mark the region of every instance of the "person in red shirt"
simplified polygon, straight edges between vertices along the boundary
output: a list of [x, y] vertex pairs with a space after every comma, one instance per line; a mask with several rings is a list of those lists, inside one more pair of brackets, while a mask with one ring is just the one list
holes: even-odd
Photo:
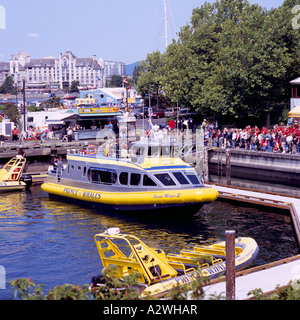
[[19, 136], [20, 132], [17, 128], [16, 125], [12, 131], [12, 141], [17, 141], [19, 140]]

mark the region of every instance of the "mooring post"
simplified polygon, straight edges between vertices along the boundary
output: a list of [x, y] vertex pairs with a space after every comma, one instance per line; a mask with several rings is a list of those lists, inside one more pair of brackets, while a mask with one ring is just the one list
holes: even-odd
[[226, 149], [226, 181], [227, 185], [231, 185], [231, 165], [230, 154], [230, 150], [228, 149]]
[[204, 148], [204, 152], [203, 157], [204, 155], [203, 163], [204, 161], [203, 166], [203, 176], [204, 182], [208, 182], [209, 180], [208, 163], [208, 148], [206, 147]]
[[225, 232], [226, 252], [226, 300], [235, 300], [235, 231], [233, 230], [228, 230]]
[[24, 156], [22, 155], [24, 155], [23, 146], [21, 143], [19, 146], [18, 155]]

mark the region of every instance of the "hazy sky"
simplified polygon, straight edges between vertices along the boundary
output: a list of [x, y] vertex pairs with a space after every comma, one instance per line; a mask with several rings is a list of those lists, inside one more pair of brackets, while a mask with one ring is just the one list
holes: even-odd
[[[121, 61], [128, 64], [137, 61], [145, 59], [147, 54], [159, 49], [163, 52], [165, 43], [164, 34], [164, 0], [0, 0], [0, 61], [8, 61], [13, 53], [17, 53], [21, 50], [32, 55], [33, 58], [41, 58], [45, 56], [58, 56], [60, 52], [65, 53], [66, 49], [71, 49], [74, 54], [79, 57], [90, 57], [96, 53], [97, 59], [102, 58], [106, 60]], [[168, 15], [169, 39], [175, 37], [180, 28], [189, 22], [193, 9], [202, 5], [205, 0], [167, 0]], [[284, 0], [251, 0], [250, 3], [257, 3], [267, 9], [276, 8], [282, 4]]]

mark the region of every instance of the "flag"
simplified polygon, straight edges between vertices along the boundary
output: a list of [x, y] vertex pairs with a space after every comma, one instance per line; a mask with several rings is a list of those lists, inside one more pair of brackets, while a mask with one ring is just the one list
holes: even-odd
[[129, 82], [125, 79], [127, 78], [123, 77], [123, 82], [127, 84], [129, 84]]

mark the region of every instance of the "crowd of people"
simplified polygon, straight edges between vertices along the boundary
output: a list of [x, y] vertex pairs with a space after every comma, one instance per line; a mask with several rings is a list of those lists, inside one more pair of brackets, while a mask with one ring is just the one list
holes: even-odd
[[[15, 126], [12, 130], [11, 134], [12, 136], [12, 141], [17, 141], [26, 140], [24, 141], [33, 140], [40, 140], [42, 143], [46, 140], [56, 139], [60, 139], [60, 135], [57, 135], [58, 129], [53, 128], [53, 130], [48, 129], [44, 130], [41, 130], [38, 126], [37, 128], [33, 127], [28, 127], [26, 131], [24, 131], [20, 132], [18, 128]], [[71, 142], [73, 138], [73, 127], [69, 127], [64, 130], [64, 133], [62, 137], [65, 141]]]
[[[248, 126], [242, 129], [240, 128], [226, 128], [228, 127], [219, 128], [218, 123], [214, 122], [210, 123], [205, 118], [201, 126], [204, 130], [204, 142], [205, 146], [237, 149], [243, 149], [253, 151], [279, 152], [286, 153], [300, 153], [300, 129], [296, 124], [293, 126], [289, 124], [285, 126], [281, 125], [276, 125], [272, 128], [253, 126]], [[45, 130], [43, 131], [38, 128], [28, 128], [25, 132], [21, 132], [15, 127], [12, 131], [12, 141], [23, 140], [40, 140], [43, 142], [47, 139], [52, 139], [55, 135], [55, 130]], [[64, 137], [67, 141], [72, 141], [73, 128], [67, 127]]]
[[215, 123], [208, 123], [205, 119], [202, 125], [204, 129], [205, 141], [206, 146], [237, 149], [244, 149], [254, 151], [280, 152], [283, 153], [300, 153], [300, 129], [296, 125], [293, 127], [289, 125], [285, 126], [276, 125], [271, 129], [264, 127], [261, 128], [248, 126], [245, 128], [227, 128], [219, 129]]

